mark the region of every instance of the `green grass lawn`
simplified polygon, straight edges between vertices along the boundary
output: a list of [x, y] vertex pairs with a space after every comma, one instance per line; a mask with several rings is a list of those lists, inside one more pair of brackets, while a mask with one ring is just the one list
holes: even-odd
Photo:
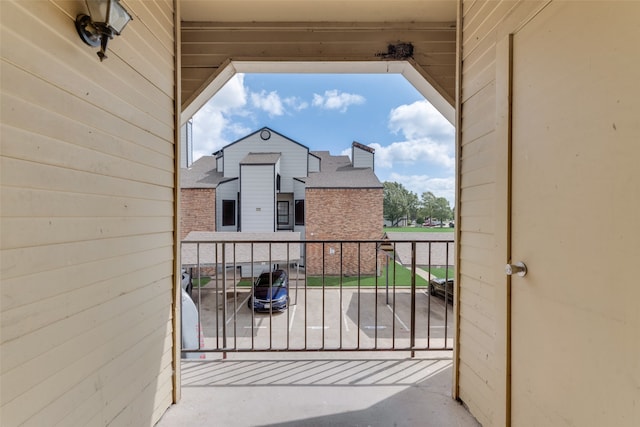
[[[397, 265], [395, 266], [395, 282], [396, 286], [410, 286], [411, 282], [411, 278], [410, 269]], [[376, 276], [360, 276], [359, 285], [362, 287], [375, 287], [376, 283]], [[340, 276], [324, 276], [324, 287], [336, 287], [340, 286]], [[342, 286], [347, 287], [358, 287], [358, 276], [342, 276]], [[307, 276], [307, 285], [311, 287], [319, 287], [323, 286], [323, 280], [321, 276]], [[377, 277], [377, 283], [378, 287], [384, 287], [386, 284], [386, 267], [383, 267], [381, 275]], [[237, 287], [251, 287], [252, 283], [251, 279], [243, 278], [237, 283]], [[427, 287], [427, 281], [420, 276], [416, 276], [416, 287]], [[430, 272], [438, 277], [444, 277], [444, 268], [432, 268]], [[394, 284], [394, 269], [392, 264], [389, 270], [389, 284]], [[450, 277], [453, 277], [453, 269], [450, 268]], [[292, 272], [291, 278], [295, 279], [295, 274]], [[194, 287], [197, 287], [195, 279], [194, 280]], [[303, 280], [303, 274], [299, 277]]]
[[[431, 267], [430, 272], [433, 276], [435, 276], [439, 278], [447, 278], [452, 279], [454, 276], [454, 271], [453, 267], [449, 267], [448, 269], [448, 275], [446, 275], [446, 271], [447, 269], [444, 267]], [[429, 269], [425, 267], [420, 267], [425, 271], [429, 271]]]
[[443, 227], [384, 227], [384, 232], [415, 232], [432, 233], [436, 233], [449, 232], [453, 233], [454, 229], [450, 227], [447, 226]]
[[[402, 266], [396, 265], [395, 270], [395, 282], [396, 286], [411, 286], [411, 277], [410, 270]], [[359, 283], [361, 287], [374, 287], [376, 284], [376, 276], [360, 276]], [[340, 276], [324, 276], [324, 287], [336, 287], [340, 285]], [[358, 277], [350, 276], [344, 276], [342, 279], [342, 285], [352, 287], [358, 286]], [[319, 287], [323, 285], [322, 277], [314, 276], [307, 277], [307, 286]], [[383, 267], [382, 273], [377, 279], [378, 287], [386, 286], [386, 267]], [[427, 281], [420, 276], [416, 276], [416, 287], [427, 287]], [[394, 268], [390, 265], [389, 272], [389, 284], [394, 283]]]
[[206, 277], [201, 277], [200, 279], [196, 278], [194, 278], [192, 279], [192, 283], [194, 288], [203, 287], [212, 280], [210, 279], [212, 278], [204, 276]]

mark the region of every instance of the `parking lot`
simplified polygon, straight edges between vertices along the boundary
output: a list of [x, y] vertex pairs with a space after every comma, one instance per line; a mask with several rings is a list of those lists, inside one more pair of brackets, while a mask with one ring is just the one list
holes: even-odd
[[[212, 283], [198, 292], [194, 290], [194, 301], [200, 299], [200, 319], [203, 331], [205, 348], [210, 349], [236, 351], [252, 351], [387, 350], [411, 348], [411, 289], [406, 287], [386, 290], [383, 285], [376, 289], [351, 287], [331, 288], [305, 287], [300, 281], [292, 280], [289, 285], [290, 304], [288, 309], [282, 312], [264, 313], [253, 312], [247, 305], [250, 295], [250, 288], [227, 286], [225, 299], [219, 283], [217, 289]], [[428, 295], [427, 288], [416, 288], [414, 349], [441, 349], [445, 347], [451, 348], [453, 340], [453, 317], [451, 304], [445, 305], [443, 298]]]

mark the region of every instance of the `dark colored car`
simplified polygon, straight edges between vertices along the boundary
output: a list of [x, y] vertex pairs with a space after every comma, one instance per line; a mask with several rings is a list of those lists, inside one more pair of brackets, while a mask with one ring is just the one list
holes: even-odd
[[258, 277], [253, 285], [252, 294], [248, 302], [248, 307], [258, 311], [268, 312], [271, 311], [283, 311], [287, 309], [289, 301], [288, 288], [288, 277], [286, 271], [282, 270], [274, 270], [276, 271], [263, 273]]
[[447, 280], [439, 278], [434, 278], [429, 281], [429, 290], [431, 295], [441, 295], [442, 297], [446, 297], [449, 301], [453, 301], [454, 291], [454, 279], [449, 279]]

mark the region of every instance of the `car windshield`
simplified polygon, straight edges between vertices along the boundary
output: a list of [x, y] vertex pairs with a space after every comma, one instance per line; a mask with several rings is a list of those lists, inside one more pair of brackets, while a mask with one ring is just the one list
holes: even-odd
[[[271, 274], [272, 280], [272, 287], [280, 287], [284, 285], [284, 281], [285, 277], [283, 274], [273, 273]], [[269, 274], [261, 274], [256, 283], [256, 287], [269, 287], [270, 283]]]

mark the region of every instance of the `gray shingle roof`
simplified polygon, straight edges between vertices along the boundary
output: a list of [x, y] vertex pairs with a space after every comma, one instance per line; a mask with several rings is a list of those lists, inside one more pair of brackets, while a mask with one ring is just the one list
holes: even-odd
[[[309, 177], [300, 177], [296, 179], [306, 183], [307, 188], [384, 188], [371, 168], [354, 168], [348, 156], [333, 156], [327, 151], [315, 151], [311, 153], [321, 159], [321, 172], [310, 173]], [[217, 171], [216, 156], [204, 156], [199, 159], [188, 169], [181, 170], [181, 188], [215, 188], [221, 183], [230, 178], [224, 178], [223, 173]], [[241, 164], [275, 164], [280, 157], [281, 153], [249, 153], [241, 162]]]
[[382, 184], [376, 176], [373, 170], [369, 168], [354, 168], [348, 156], [332, 156], [326, 151], [314, 151], [313, 154], [321, 158], [321, 172], [311, 173], [306, 181], [307, 188], [383, 188]]
[[194, 162], [190, 168], [181, 170], [180, 185], [181, 188], [216, 188], [219, 183], [225, 180], [222, 173], [217, 171], [216, 156], [204, 156]]

